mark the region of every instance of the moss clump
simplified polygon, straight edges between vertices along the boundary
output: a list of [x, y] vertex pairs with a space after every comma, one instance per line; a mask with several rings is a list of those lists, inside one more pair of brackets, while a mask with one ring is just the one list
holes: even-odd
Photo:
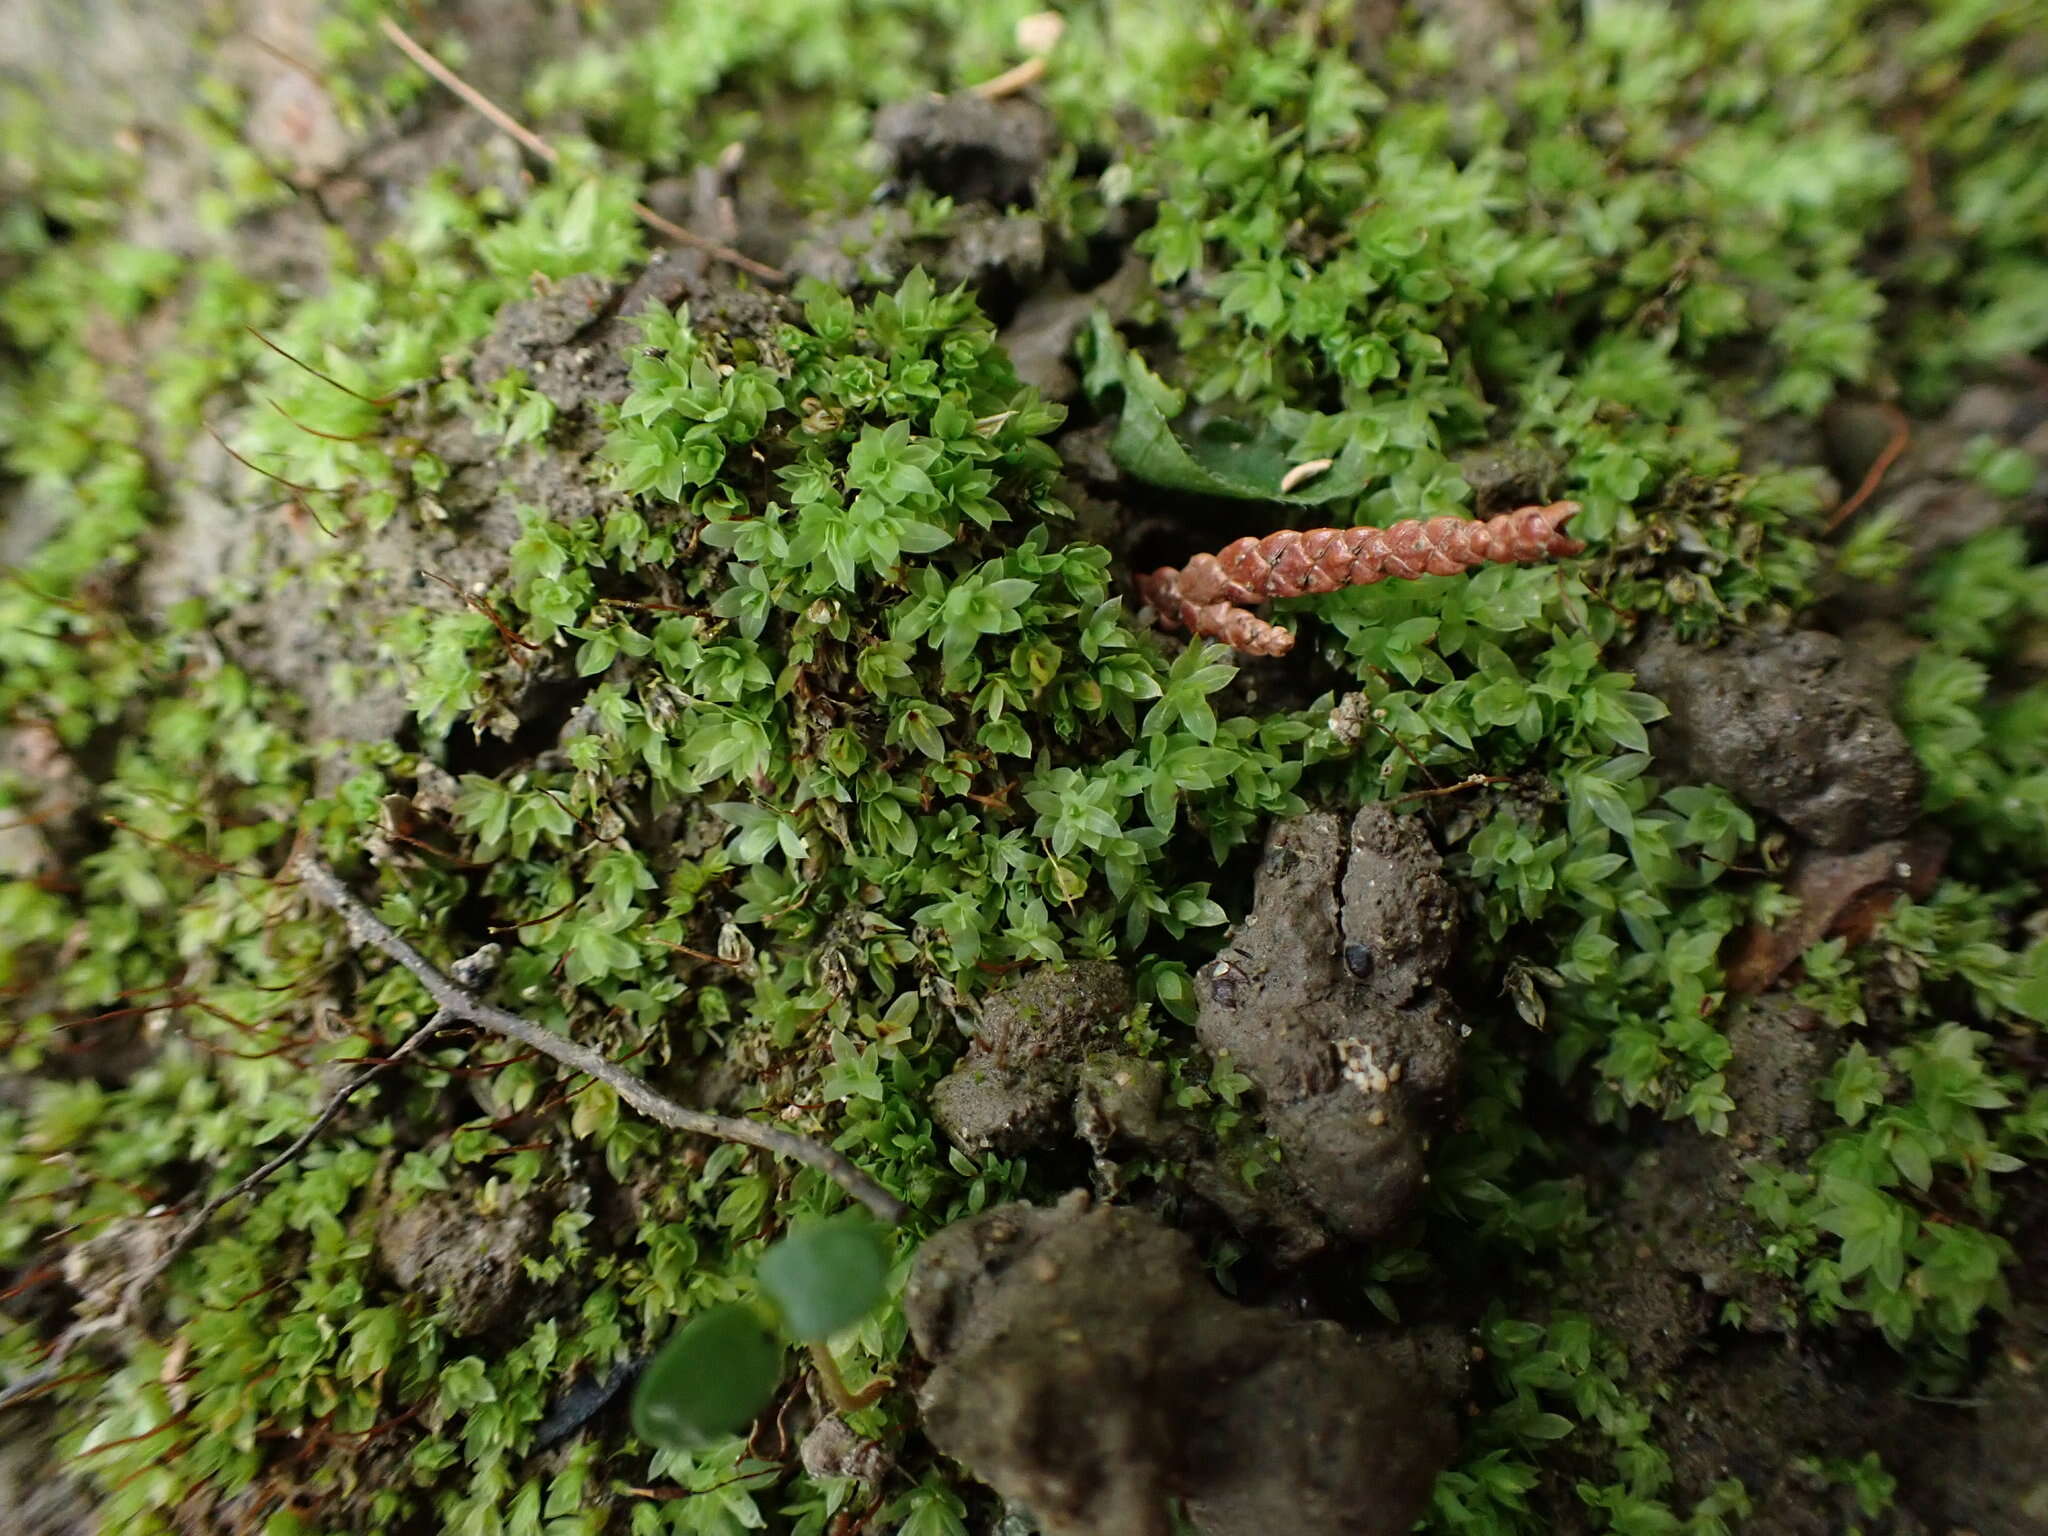
[[[1061, 409], [1023, 391], [976, 301], [914, 277], [889, 291], [648, 311], [622, 403], [556, 399], [541, 373], [469, 380], [459, 361], [538, 280], [608, 293], [645, 253], [628, 201], [722, 144], [689, 114], [753, 138], [795, 212], [842, 215], [875, 180], [850, 155], [879, 99], [994, 73], [1013, 10], [785, 4], [743, 25], [677, 5], [641, 35], [598, 29], [530, 90], [569, 168], [535, 185], [468, 158], [406, 189], [401, 216], [313, 231], [314, 292], [240, 258], [236, 234], [291, 214], [282, 184], [225, 142], [233, 102], [212, 96], [211, 257], [192, 266], [121, 231], [124, 168], [61, 156], [41, 108], [10, 97], [0, 151], [18, 200], [0, 223], [10, 578], [0, 589], [1, 778], [0, 977], [10, 1016], [0, 1122], [0, 1371], [18, 1380], [94, 1285], [79, 1244], [148, 1245], [162, 1205], [226, 1186], [304, 1124], [334, 1063], [388, 1049], [428, 1007], [409, 977], [354, 960], [277, 874], [294, 834], [317, 841], [433, 956], [509, 938], [501, 996], [656, 1076], [833, 1139], [917, 1207], [914, 1232], [1070, 1177], [1056, 1159], [969, 1158], [936, 1135], [926, 1105], [980, 993], [1040, 961], [1113, 958], [1139, 982], [1122, 1045], [1166, 1064], [1175, 1100], [1228, 1146], [1249, 1134], [1241, 1076], [1191, 1050], [1188, 978], [1249, 894], [1236, 853], [1303, 804], [1392, 797], [1429, 818], [1480, 938], [1460, 964], [1478, 1008], [1461, 1124], [1434, 1149], [1429, 1211], [1341, 1278], [1390, 1317], [1434, 1313], [1480, 1329], [1489, 1378], [1431, 1520], [1442, 1531], [1722, 1530], [1759, 1490], [1701, 1483], [1674, 1460], [1662, 1378], [1555, 1299], [1591, 1269], [1616, 1192], [1599, 1167], [1663, 1135], [1726, 1132], [1732, 1110], [1724, 940], [1787, 909], [1786, 839], [1720, 787], [1686, 783], [1650, 752], [1662, 706], [1633, 682], [1627, 647], [1652, 622], [1693, 641], [1803, 618], [1837, 580], [1808, 420], [1839, 393], [1865, 390], [1929, 410], [2048, 335], [2038, 42], [2022, 9], [1735, 4], [1694, 19], [1636, 2], [1524, 25], [1463, 8], [1368, 37], [1352, 7], [1101, 7], [1074, 18], [1045, 90], [1069, 142], [1038, 198], [1063, 275], [1083, 282], [1133, 231], [1151, 281], [1119, 335], [1082, 348], [1105, 416], [1132, 346], [1197, 410], [1359, 476], [1318, 518], [1371, 523], [1557, 494], [1583, 502], [1584, 562], [1360, 589], [1280, 606], [1303, 640], [1284, 677], [1138, 627], [1113, 549], [1081, 536], [1059, 480]], [[543, 1451], [549, 1411], [708, 1305], [745, 1296], [761, 1248], [837, 1191], [732, 1148], [677, 1150], [596, 1088], [463, 1041], [393, 1078], [173, 1270], [148, 1332], [81, 1353], [51, 1393], [63, 1449], [118, 1529], [171, 1525], [533, 1532], [828, 1528], [844, 1513], [925, 1536], [964, 1530], [971, 1494], [914, 1449], [875, 1500], [799, 1475], [765, 1438], [649, 1457], [614, 1417]], [[2048, 1111], [2028, 1039], [2048, 1014], [2040, 623], [2048, 611], [2025, 452], [1994, 437], [1946, 468], [2012, 500], [2013, 521], [1924, 563], [1866, 530], [1844, 566], [1900, 582], [1915, 638], [1900, 709], [1951, 849], [1948, 881], [1854, 946], [1832, 938], [1806, 955], [1796, 996], [1830, 1032], [1816, 1154], [1746, 1148], [1753, 1268], [1784, 1286], [1784, 1327], [1810, 1338], [1875, 1326], [1923, 1378], [1954, 1386], [2012, 1298], [2013, 1218], [2037, 1197]], [[399, 612], [377, 638], [414, 718], [337, 770], [287, 697], [232, 659], [236, 597], [136, 602], [195, 486], [306, 509], [262, 579], [292, 593], [356, 593], [387, 538], [439, 519], [457, 427], [590, 480], [576, 508], [536, 504], [477, 602]], [[479, 1335], [378, 1257], [381, 1213], [425, 1199], [478, 1217], [538, 1210], [505, 1314]], [[371, 125], [427, 109], [362, 50], [373, 35], [346, 6], [328, 41], [356, 62], [344, 116]], [[850, 1384], [908, 1372], [893, 1310], [839, 1345]], [[1814, 1463], [1871, 1510], [1891, 1489], [1860, 1442]], [[203, 469], [201, 419], [294, 489]], [[899, 1389], [855, 1426], [901, 1439], [911, 1400]], [[1217, 1269], [1257, 1286], [1261, 1256], [1217, 1241]], [[1124, 506], [1187, 511], [1125, 480]]]

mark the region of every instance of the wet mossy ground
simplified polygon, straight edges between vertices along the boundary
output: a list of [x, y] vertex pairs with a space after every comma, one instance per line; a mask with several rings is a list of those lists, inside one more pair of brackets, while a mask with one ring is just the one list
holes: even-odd
[[[680, 1097], [830, 1139], [912, 1204], [894, 1283], [924, 1236], [1014, 1198], [1048, 1204], [1078, 1185], [1182, 1230], [1224, 1292], [1397, 1349], [1422, 1336], [1463, 1341], [1462, 1438], [1425, 1516], [1431, 1531], [2023, 1531], [2048, 1516], [2040, 1395], [2048, 993], [2048, 384], [2048, 11], [2026, 4], [1076, 6], [1042, 83], [998, 109], [926, 104], [1015, 64], [1020, 4], [465, 5], [408, 8], [405, 25], [561, 148], [558, 167], [531, 159], [401, 61], [359, 0], [172, 9], [30, 1], [0, 92], [0, 829], [0, 1389], [33, 1379], [52, 1339], [102, 1308], [178, 1215], [288, 1142], [342, 1075], [424, 1022], [428, 1001], [295, 890], [287, 853], [311, 846], [440, 961], [504, 944], [495, 998], [603, 1049]], [[894, 1303], [834, 1346], [849, 1384], [893, 1383], [852, 1422], [873, 1481], [805, 1473], [800, 1375], [754, 1433], [692, 1454], [649, 1451], [625, 1424], [624, 1373], [696, 1309], [748, 1293], [760, 1249], [837, 1189], [744, 1149], [680, 1141], [502, 1043], [454, 1035], [358, 1099], [300, 1163], [215, 1223], [133, 1325], [83, 1344], [4, 1424], [0, 1501], [33, 1531], [938, 1533], [1028, 1529], [919, 1427], [928, 1372]], [[1461, 1064], [1429, 1119], [1414, 1203], [1369, 1238], [1319, 1220], [1267, 1115], [1303, 1097], [1199, 1043], [1227, 939], [1249, 955], [1263, 850], [1376, 800], [1442, 863], [1460, 938], [1431, 964]], [[1574, 498], [1583, 557], [1281, 602], [1295, 653], [1254, 663], [1152, 627], [1128, 577], [1245, 533], [1503, 508]], [[1078, 1045], [1026, 1135], [949, 1140], [940, 1084], [1004, 1054], [1003, 1019], [1074, 960], [1130, 988]], [[1347, 490], [1312, 508], [1162, 487], [1167, 468], [1115, 446], [1133, 359], [1188, 444], [1237, 443], [1240, 465], [1335, 459]], [[814, 281], [779, 291], [645, 231], [632, 199]], [[1320, 956], [1347, 988], [1413, 956]], [[1339, 888], [1298, 926], [1356, 943]]]

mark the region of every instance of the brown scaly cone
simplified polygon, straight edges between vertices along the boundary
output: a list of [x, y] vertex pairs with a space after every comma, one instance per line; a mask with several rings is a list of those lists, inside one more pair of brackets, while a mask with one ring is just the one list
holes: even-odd
[[1165, 624], [1219, 640], [1250, 655], [1277, 656], [1292, 650], [1293, 633], [1259, 619], [1248, 607], [1269, 598], [1326, 593], [1388, 579], [1459, 574], [1483, 563], [1525, 563], [1580, 553], [1585, 545], [1564, 535], [1563, 524], [1581, 509], [1575, 502], [1561, 502], [1509, 512], [1482, 521], [1455, 517], [1404, 520], [1383, 528], [1281, 530], [1265, 537], [1237, 539], [1217, 554], [1196, 555], [1185, 568], [1163, 567], [1137, 580], [1140, 595]]

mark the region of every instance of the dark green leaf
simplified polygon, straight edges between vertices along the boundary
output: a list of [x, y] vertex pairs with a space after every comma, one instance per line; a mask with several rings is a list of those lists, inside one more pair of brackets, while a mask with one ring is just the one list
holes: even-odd
[[1123, 388], [1123, 410], [1111, 443], [1111, 454], [1119, 466], [1146, 483], [1220, 497], [1305, 506], [1325, 504], [1360, 492], [1370, 477], [1369, 457], [1358, 442], [1347, 446], [1331, 467], [1283, 495], [1279, 484], [1290, 469], [1311, 456], [1296, 450], [1291, 439], [1275, 431], [1260, 431], [1238, 422], [1214, 421], [1188, 437], [1177, 435], [1170, 421], [1181, 409], [1181, 396], [1153, 374], [1135, 354], [1124, 348], [1105, 318], [1098, 316], [1095, 339], [1099, 357], [1119, 357], [1117, 377]]
[[798, 1228], [766, 1252], [757, 1271], [761, 1290], [780, 1310], [792, 1336], [807, 1341], [824, 1339], [861, 1319], [883, 1300], [889, 1257], [880, 1230], [864, 1216], [852, 1213]]
[[648, 1444], [673, 1449], [690, 1449], [743, 1428], [767, 1406], [783, 1373], [783, 1348], [751, 1307], [728, 1303], [700, 1313], [664, 1345], [642, 1373], [631, 1404], [634, 1433]]

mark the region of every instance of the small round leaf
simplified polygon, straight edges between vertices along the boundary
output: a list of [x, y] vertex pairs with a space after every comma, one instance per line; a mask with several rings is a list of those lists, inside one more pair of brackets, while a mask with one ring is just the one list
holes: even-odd
[[670, 1449], [690, 1449], [743, 1428], [768, 1405], [783, 1374], [783, 1347], [752, 1308], [728, 1303], [700, 1312], [663, 1346], [643, 1370], [631, 1403], [634, 1433], [647, 1444]]
[[761, 1291], [780, 1309], [788, 1332], [801, 1341], [820, 1341], [863, 1318], [883, 1301], [890, 1258], [881, 1232], [872, 1221], [855, 1212], [799, 1228], [766, 1251], [756, 1274]]

